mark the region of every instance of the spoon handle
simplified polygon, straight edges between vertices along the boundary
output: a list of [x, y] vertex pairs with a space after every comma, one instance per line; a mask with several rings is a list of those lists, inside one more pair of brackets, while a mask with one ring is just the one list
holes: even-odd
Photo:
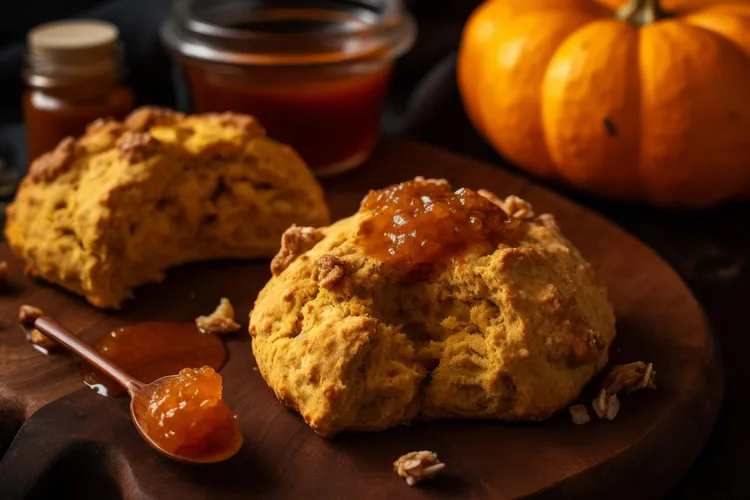
[[81, 339], [51, 318], [46, 316], [42, 316], [35, 320], [35, 327], [41, 332], [59, 343], [112, 378], [127, 390], [132, 396], [135, 391], [142, 390], [143, 384], [117, 366]]

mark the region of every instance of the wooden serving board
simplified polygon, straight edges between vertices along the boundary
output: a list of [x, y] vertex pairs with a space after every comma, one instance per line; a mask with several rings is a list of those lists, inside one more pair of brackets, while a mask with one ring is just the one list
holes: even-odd
[[[36, 305], [90, 342], [120, 325], [147, 320], [188, 320], [212, 310], [222, 295], [230, 298], [243, 321], [257, 294], [270, 275], [267, 261], [206, 263], [173, 270], [163, 284], [141, 287], [136, 298], [120, 313], [105, 313], [88, 306], [83, 300], [54, 287], [29, 280], [4, 245], [0, 250], [0, 258], [9, 260], [12, 290], [0, 296], [0, 450], [6, 451], [0, 463], [0, 497], [9, 500], [39, 498], [207, 499], [212, 498], [335, 498], [359, 500], [389, 498], [650, 498], [662, 494], [680, 479], [699, 452], [718, 414], [723, 388], [716, 347], [699, 305], [674, 271], [650, 249], [602, 217], [508, 173], [465, 158], [409, 142], [384, 140], [370, 161], [360, 169], [323, 183], [335, 218], [352, 214], [367, 191], [421, 175], [447, 178], [455, 187], [486, 188], [502, 195], [517, 194], [532, 202], [538, 213], [553, 212], [564, 231], [594, 265], [609, 289], [618, 317], [618, 335], [611, 357], [613, 364], [641, 360], [655, 362], [658, 390], [623, 397], [621, 412], [614, 421], [599, 420], [595, 415], [587, 425], [574, 426], [566, 410], [539, 424], [468, 421], [418, 423], [375, 434], [349, 434], [329, 440], [314, 435], [299, 416], [279, 404], [254, 367], [249, 337], [244, 330], [228, 340], [230, 359], [223, 369], [226, 400], [241, 417], [246, 446], [229, 462], [210, 466], [191, 466], [172, 462], [147, 447], [129, 422], [127, 400], [100, 396], [82, 385], [77, 360], [65, 353], [46, 357], [26, 343], [16, 319], [20, 303]], [[400, 454], [421, 449], [434, 450], [447, 465], [443, 475], [411, 489], [390, 467]], [[580, 399], [588, 405], [602, 382], [597, 378]]]

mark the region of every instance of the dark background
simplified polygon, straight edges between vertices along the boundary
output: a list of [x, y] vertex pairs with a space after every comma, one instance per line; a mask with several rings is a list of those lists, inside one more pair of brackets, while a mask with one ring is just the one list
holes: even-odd
[[[723, 349], [726, 386], [724, 405], [716, 427], [701, 456], [668, 498], [723, 499], [750, 499], [750, 426], [745, 411], [748, 406], [747, 372], [744, 357], [750, 350], [750, 332], [746, 322], [750, 292], [750, 272], [747, 265], [750, 252], [750, 204], [736, 203], [698, 212], [664, 211], [643, 206], [618, 204], [585, 196], [558, 186], [551, 187], [604, 214], [649, 244], [671, 263], [686, 281], [704, 307]], [[4, 4], [0, 22], [0, 158], [5, 159], [5, 167], [0, 170], [0, 201], [4, 205], [12, 197], [16, 182], [26, 170], [20, 100], [23, 84], [20, 77], [26, 32], [39, 23], [66, 17], [84, 17], [105, 19], [119, 25], [129, 68], [128, 83], [135, 91], [138, 104], [178, 105], [175, 96], [180, 84], [173, 81], [169, 58], [161, 46], [156, 30], [170, 7], [170, 0], [26, 0]], [[475, 0], [407, 0], [407, 5], [419, 22], [419, 35], [414, 49], [400, 60], [395, 72], [383, 126], [386, 133], [406, 136], [476, 157], [523, 174], [492, 151], [475, 133], [464, 115], [455, 82], [455, 58], [462, 26], [467, 16], [479, 2]]]

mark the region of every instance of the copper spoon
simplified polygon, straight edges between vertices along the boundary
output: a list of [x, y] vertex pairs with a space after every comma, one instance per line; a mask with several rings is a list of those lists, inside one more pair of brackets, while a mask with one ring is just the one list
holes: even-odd
[[149, 445], [169, 458], [186, 463], [199, 463], [203, 464], [220, 462], [230, 458], [238, 452], [242, 445], [242, 440], [236, 440], [231, 447], [213, 455], [198, 458], [181, 456], [166, 451], [148, 435], [144, 419], [152, 394], [177, 375], [171, 375], [160, 378], [148, 384], [142, 383], [117, 366], [98, 352], [85, 342], [51, 318], [44, 316], [36, 319], [34, 326], [46, 336], [54, 340], [113, 379], [127, 391], [131, 399], [130, 410], [132, 419], [139, 433]]

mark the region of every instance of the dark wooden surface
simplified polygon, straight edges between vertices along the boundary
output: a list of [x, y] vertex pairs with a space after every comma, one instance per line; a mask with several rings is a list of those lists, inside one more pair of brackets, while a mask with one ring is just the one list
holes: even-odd
[[[612, 356], [614, 363], [640, 359], [656, 362], [658, 391], [625, 397], [621, 413], [613, 423], [594, 419], [585, 426], [574, 426], [565, 412], [539, 424], [507, 424], [496, 422], [465, 422], [421, 423], [377, 434], [349, 435], [330, 441], [315, 436], [297, 415], [282, 409], [253, 367], [248, 335], [240, 334], [229, 340], [230, 359], [223, 371], [227, 399], [241, 416], [247, 443], [238, 457], [222, 465], [196, 468], [169, 462], [146, 447], [127, 418], [127, 401], [101, 397], [82, 387], [75, 360], [65, 354], [46, 358], [26, 344], [14, 319], [20, 302], [35, 304], [90, 341], [119, 325], [148, 319], [187, 320], [212, 309], [219, 296], [228, 296], [243, 317], [268, 275], [267, 262], [229, 262], [195, 265], [172, 271], [164, 284], [146, 286], [121, 314], [104, 314], [85, 305], [79, 298], [23, 277], [19, 263], [11, 259], [13, 290], [0, 299], [0, 445], [5, 452], [0, 465], [0, 490], [5, 498], [40, 498], [73, 496], [79, 498], [215, 498], [246, 497], [423, 498], [513, 498], [531, 495], [540, 498], [649, 498], [665, 492], [677, 482], [698, 454], [718, 412], [722, 391], [715, 347], [698, 304], [675, 272], [647, 247], [602, 218], [551, 193], [495, 168], [414, 144], [386, 140], [367, 167], [324, 184], [336, 217], [351, 214], [368, 188], [376, 188], [418, 175], [447, 177], [455, 186], [486, 187], [500, 194], [517, 193], [533, 202], [538, 211], [555, 213], [564, 230], [594, 264], [608, 286], [618, 314], [618, 336]], [[424, 487], [410, 488], [390, 470], [390, 464], [400, 453], [423, 448], [435, 450], [448, 465], [445, 474]], [[587, 403], [596, 391], [592, 385], [582, 397]]]

